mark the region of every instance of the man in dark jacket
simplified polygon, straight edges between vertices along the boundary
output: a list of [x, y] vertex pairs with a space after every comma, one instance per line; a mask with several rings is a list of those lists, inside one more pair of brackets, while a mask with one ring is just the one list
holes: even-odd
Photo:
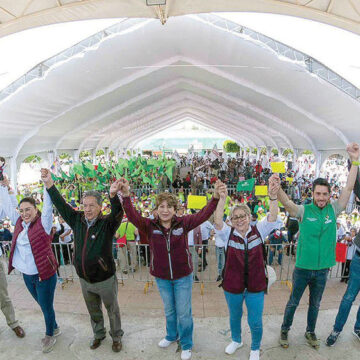
[[83, 296], [89, 312], [94, 335], [90, 348], [97, 349], [106, 335], [102, 310], [102, 301], [108, 313], [113, 343], [112, 348], [113, 352], [119, 352], [122, 347], [121, 338], [123, 334], [121, 327], [120, 311], [117, 298], [118, 284], [115, 273], [116, 269], [112, 253], [112, 244], [115, 233], [121, 222], [123, 215], [123, 210], [117, 194], [119, 187], [119, 180], [115, 181], [110, 188], [111, 213], [104, 217], [101, 212], [102, 206], [102, 199], [101, 194], [95, 191], [88, 191], [83, 196], [84, 211], [76, 211], [65, 201], [55, 186], [48, 169], [42, 169], [42, 179], [47, 189], [53, 203], [67, 224], [72, 228], [74, 236], [74, 265], [80, 280]]

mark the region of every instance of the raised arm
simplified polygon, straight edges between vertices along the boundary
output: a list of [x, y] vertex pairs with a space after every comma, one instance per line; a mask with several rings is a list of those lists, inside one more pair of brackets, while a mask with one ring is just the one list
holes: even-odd
[[137, 228], [141, 231], [145, 232], [146, 234], [149, 224], [150, 226], [150, 219], [142, 217], [134, 208], [131, 202], [130, 193], [130, 187], [129, 183], [125, 178], [121, 178], [120, 180], [119, 187], [123, 200], [123, 207], [129, 221]]
[[111, 212], [109, 217], [111, 221], [113, 229], [115, 230], [119, 227], [124, 214], [124, 211], [118, 196], [117, 195], [118, 191], [120, 191], [120, 180], [116, 180], [115, 182], [111, 184], [110, 189], [110, 194]]
[[183, 217], [183, 225], [185, 229], [185, 231], [190, 231], [194, 229], [201, 224], [210, 218], [210, 217], [214, 212], [217, 206], [220, 197], [219, 193], [219, 189], [222, 183], [221, 181], [217, 181], [215, 184], [215, 189], [214, 194], [212, 198], [208, 204], [202, 209], [198, 213], [190, 215], [187, 215]]
[[44, 186], [43, 195], [44, 199], [43, 200], [43, 207], [41, 217], [41, 222], [46, 233], [50, 234], [52, 228], [53, 220], [53, 208], [51, 199], [47, 191]]
[[269, 209], [268, 222], [275, 222], [277, 219], [278, 211], [279, 211], [277, 195], [279, 193], [280, 187], [280, 180], [279, 176], [274, 174], [269, 179], [269, 194], [270, 202]]
[[214, 226], [216, 230], [222, 230], [223, 226], [223, 221], [224, 211], [226, 199], [228, 194], [226, 186], [221, 188], [219, 191], [220, 198], [217, 205], [214, 215]]
[[350, 143], [346, 149], [348, 153], [350, 160], [352, 164], [348, 176], [346, 186], [342, 190], [338, 201], [339, 207], [343, 210], [345, 209], [348, 202], [350, 198], [351, 193], [354, 188], [355, 183], [359, 164], [359, 160], [360, 150], [358, 143]]
[[0, 182], [0, 201], [2, 205], [3, 211], [7, 217], [9, 217], [13, 225], [15, 225], [17, 220], [20, 216], [16, 209], [17, 205], [13, 200], [10, 194], [9, 193], [10, 188], [9, 185], [9, 180], [5, 177], [4, 180]]
[[[285, 209], [289, 214], [292, 217], [296, 217], [298, 213], [299, 208], [298, 207], [294, 202], [289, 199], [287, 194], [282, 190], [281, 186], [279, 186], [277, 196], [277, 200], [279, 200], [283, 205]], [[278, 174], [273, 174], [272, 177], [274, 176], [274, 180], [276, 178], [280, 185], [280, 179]], [[275, 201], [271, 199], [275, 199], [271, 197], [270, 198], [270, 212], [271, 210], [271, 206]]]
[[51, 177], [51, 172], [47, 169], [41, 169], [41, 178], [45, 185], [48, 195], [60, 214], [68, 225], [72, 228], [75, 226], [77, 211], [75, 210], [68, 204], [66, 202], [61, 195], [54, 184], [54, 182]]

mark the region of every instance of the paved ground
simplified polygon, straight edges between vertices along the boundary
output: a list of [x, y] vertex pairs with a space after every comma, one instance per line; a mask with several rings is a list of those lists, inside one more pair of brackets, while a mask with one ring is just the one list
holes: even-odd
[[[28, 335], [23, 339], [18, 339], [7, 326], [2, 316], [0, 320], [0, 359], [64, 359], [68, 360], [83, 359], [111, 359], [120, 358], [125, 360], [150, 359], [179, 359], [180, 355], [176, 351], [176, 344], [165, 350], [157, 348], [157, 343], [164, 335], [165, 324], [162, 305], [155, 283], [144, 295], [144, 283], [129, 280], [119, 287], [119, 300], [125, 334], [123, 340], [123, 351], [118, 354], [112, 353], [110, 337], [95, 351], [89, 349], [88, 345], [92, 335], [89, 320], [78, 282], [70, 283], [63, 289], [59, 286], [56, 292], [55, 303], [57, 319], [62, 331], [53, 353], [45, 355], [40, 352], [40, 341], [44, 332], [44, 322], [38, 307], [29, 294], [19, 276], [10, 276], [8, 280], [10, 293], [16, 309], [16, 313]], [[359, 301], [354, 305], [347, 324], [335, 348], [329, 348], [324, 345], [317, 351], [307, 346], [304, 336], [304, 332], [306, 320], [307, 296], [304, 296], [298, 310], [290, 336], [291, 346], [286, 351], [277, 345], [279, 329], [282, 319], [282, 314], [289, 295], [289, 289], [285, 284], [275, 283], [266, 299], [264, 321], [264, 333], [262, 345], [262, 359], [307, 359], [311, 360], [330, 359], [358, 359], [360, 351], [360, 342], [351, 334]], [[194, 284], [193, 305], [195, 321], [193, 359], [247, 359], [250, 351], [250, 335], [245, 316], [243, 321], [244, 347], [232, 356], [225, 356], [224, 349], [230, 339], [227, 308], [222, 292], [215, 284], [206, 284], [202, 296], [199, 284]], [[326, 338], [333, 324], [339, 303], [346, 288], [344, 284], [335, 279], [329, 281], [323, 300], [318, 322], [317, 333], [322, 340]]]

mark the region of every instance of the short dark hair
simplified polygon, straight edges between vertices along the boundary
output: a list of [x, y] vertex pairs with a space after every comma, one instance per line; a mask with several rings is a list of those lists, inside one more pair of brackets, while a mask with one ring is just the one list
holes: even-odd
[[328, 189], [329, 193], [331, 193], [331, 186], [328, 181], [324, 178], [318, 178], [314, 180], [312, 188], [313, 192], [315, 191], [315, 188], [317, 185], [322, 186], [326, 186]]
[[29, 203], [35, 207], [36, 209], [36, 203], [34, 198], [32, 197], [25, 197], [19, 202], [19, 206], [23, 203], [27, 202], [28, 203]]
[[84, 192], [82, 200], [86, 197], [93, 197], [95, 198], [98, 205], [102, 205], [103, 202], [101, 193], [97, 191], [91, 190]]

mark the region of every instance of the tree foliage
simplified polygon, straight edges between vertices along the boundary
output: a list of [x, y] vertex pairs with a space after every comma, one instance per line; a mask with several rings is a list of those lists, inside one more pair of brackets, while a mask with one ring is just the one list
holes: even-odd
[[235, 141], [229, 140], [225, 140], [223, 144], [223, 148], [226, 152], [231, 153], [236, 153], [240, 151], [240, 147]]

